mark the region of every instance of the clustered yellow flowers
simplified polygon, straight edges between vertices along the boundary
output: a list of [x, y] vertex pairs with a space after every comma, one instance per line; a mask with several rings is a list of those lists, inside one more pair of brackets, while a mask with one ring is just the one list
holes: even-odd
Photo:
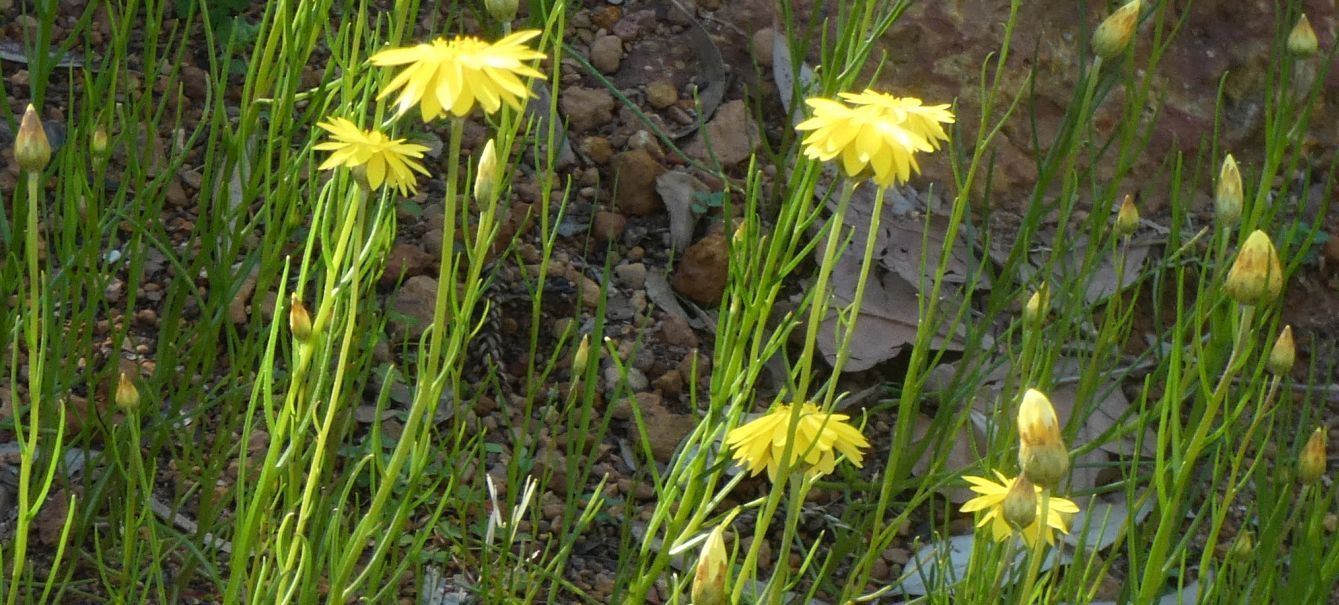
[[[386, 49], [372, 56], [370, 62], [377, 66], [403, 66], [402, 70], [380, 90], [378, 100], [396, 94], [397, 117], [417, 105], [424, 123], [446, 114], [461, 119], [477, 106], [487, 113], [495, 113], [504, 104], [518, 111], [531, 93], [523, 78], [544, 78], [530, 63], [545, 56], [525, 44], [539, 35], [539, 31], [527, 30], [514, 33], [492, 44], [466, 35], [449, 40], [441, 38], [411, 47]], [[321, 165], [322, 171], [343, 166], [354, 170], [359, 182], [371, 191], [387, 184], [403, 195], [416, 191], [416, 173], [427, 175], [427, 171], [418, 161], [428, 147], [392, 138], [375, 129], [362, 130], [350, 119], [335, 117], [317, 125], [331, 133], [331, 139], [316, 146], [318, 150], [335, 152]], [[491, 194], [497, 158], [486, 155], [484, 162], [493, 161], [494, 171], [488, 175], [489, 180], [476, 182], [476, 193]]]
[[986, 511], [978, 521], [977, 528], [989, 525], [992, 538], [1000, 542], [1015, 534], [1020, 535], [1029, 546], [1035, 546], [1041, 540], [1054, 545], [1054, 529], [1068, 534], [1068, 516], [1079, 512], [1079, 506], [1070, 500], [1050, 495], [1069, 471], [1069, 458], [1060, 430], [1058, 418], [1049, 399], [1039, 391], [1031, 388], [1025, 392], [1017, 417], [1020, 440], [1019, 463], [1022, 471], [1019, 476], [1011, 478], [998, 471], [993, 471], [998, 481], [976, 476], [964, 476], [971, 490], [980, 495], [966, 502], [960, 509], [964, 512]]
[[813, 110], [813, 116], [797, 125], [796, 130], [808, 133], [803, 141], [805, 157], [822, 161], [837, 159], [847, 176], [856, 179], [869, 178], [882, 187], [890, 187], [907, 180], [920, 169], [915, 157], [915, 153], [935, 151], [948, 137], [942, 125], [953, 123], [955, 119], [948, 105], [924, 106], [920, 99], [896, 96], [871, 90], [858, 93], [840, 93], [841, 101], [823, 98], [810, 98], [805, 101]]
[[[863, 463], [863, 448], [869, 447], [869, 443], [857, 428], [848, 423], [849, 416], [825, 411], [814, 403], [804, 402], [797, 411], [789, 404], [777, 405], [767, 414], [732, 430], [726, 435], [725, 444], [733, 449], [733, 458], [755, 476], [765, 469], [770, 479], [775, 480], [786, 454], [788, 443], [790, 448], [787, 466], [793, 471], [802, 471], [812, 477], [832, 473], [835, 467], [837, 453], [843, 454], [858, 467]], [[791, 430], [792, 414], [800, 415], [792, 435]]]

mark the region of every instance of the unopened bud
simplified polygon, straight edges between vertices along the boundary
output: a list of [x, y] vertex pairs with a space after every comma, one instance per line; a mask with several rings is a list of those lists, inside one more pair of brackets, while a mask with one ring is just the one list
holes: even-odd
[[1020, 406], [1017, 419], [1020, 442], [1019, 461], [1023, 474], [1032, 482], [1044, 488], [1054, 488], [1064, 479], [1069, 469], [1069, 457], [1061, 432], [1057, 416], [1049, 399], [1036, 389], [1027, 389]]
[[1304, 13], [1290, 32], [1286, 44], [1288, 51], [1296, 57], [1309, 57], [1316, 54], [1319, 48], [1318, 38], [1307, 17]]
[[1118, 237], [1127, 237], [1133, 234], [1139, 225], [1140, 217], [1138, 210], [1134, 204], [1133, 199], [1131, 194], [1126, 194], [1120, 207], [1114, 225], [1115, 232]]
[[1263, 231], [1257, 230], [1250, 234], [1238, 253], [1224, 284], [1224, 291], [1239, 304], [1251, 306], [1268, 303], [1276, 299], [1281, 293], [1283, 286], [1283, 274], [1279, 258], [1270, 238]]
[[518, 9], [519, 0], [485, 0], [485, 6], [490, 15], [495, 19], [502, 23], [509, 23], [514, 20]]
[[1277, 376], [1285, 376], [1289, 374], [1295, 362], [1295, 345], [1291, 326], [1285, 326], [1273, 346], [1266, 361], [1266, 367], [1268, 371]]
[[138, 410], [140, 403], [140, 396], [138, 390], [126, 374], [122, 372], [119, 377], [118, 383], [115, 392], [114, 401], [118, 408], [128, 413], [132, 413]]
[[313, 326], [311, 317], [307, 308], [295, 292], [290, 299], [289, 318], [290, 330], [295, 339], [301, 343], [305, 343], [309, 341], [313, 332]]
[[1093, 34], [1092, 43], [1095, 54], [1104, 59], [1110, 59], [1123, 53], [1129, 45], [1133, 37], [1139, 19], [1141, 4], [1140, 0], [1131, 0], [1107, 17], [1098, 27]]
[[1226, 554], [1229, 559], [1241, 561], [1249, 560], [1254, 552], [1254, 542], [1252, 532], [1243, 529], [1236, 537], [1231, 544]]
[[107, 132], [103, 126], [97, 125], [90, 137], [90, 149], [95, 156], [101, 157], [106, 154], [108, 146], [108, 136]]
[[1228, 154], [1222, 163], [1215, 193], [1215, 218], [1224, 227], [1234, 226], [1239, 221], [1243, 211], [1243, 188], [1242, 181], [1238, 166], [1232, 155]]
[[494, 142], [491, 138], [484, 146], [476, 171], [476, 176], [474, 186], [474, 194], [475, 200], [481, 203], [491, 200], [495, 187], [498, 163]]
[[574, 353], [571, 366], [571, 372], [574, 377], [583, 375], [589, 361], [590, 351], [589, 334], [583, 335], [576, 352]]
[[21, 120], [20, 126], [15, 138], [14, 151], [16, 161], [23, 170], [31, 172], [40, 172], [46, 167], [50, 160], [52, 151], [42, 123], [34, 107], [29, 103]]
[[1020, 532], [1029, 527], [1037, 520], [1038, 507], [1037, 488], [1026, 476], [1019, 475], [1013, 482], [1002, 504], [1003, 519]]
[[1323, 428], [1318, 427], [1313, 432], [1304, 447], [1299, 458], [1298, 467], [1298, 477], [1305, 484], [1315, 483], [1326, 471], [1326, 434]]
[[729, 563], [724, 541], [723, 526], [717, 526], [709, 535], [704, 543], [695, 567], [691, 595], [693, 605], [722, 605], [727, 602], [726, 587], [728, 579]]
[[1050, 311], [1051, 299], [1048, 282], [1043, 282], [1033, 293], [1025, 304], [1023, 312], [1023, 318], [1025, 323], [1030, 326], [1036, 326], [1041, 324], [1049, 314]]

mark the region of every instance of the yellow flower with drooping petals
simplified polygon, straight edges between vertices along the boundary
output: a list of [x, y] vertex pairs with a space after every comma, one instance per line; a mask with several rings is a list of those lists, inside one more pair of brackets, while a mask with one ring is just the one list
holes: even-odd
[[545, 78], [526, 62], [542, 59], [545, 55], [524, 44], [542, 32], [535, 30], [515, 32], [493, 44], [468, 36], [451, 39], [438, 38], [429, 43], [409, 47], [384, 50], [373, 55], [369, 60], [376, 66], [407, 66], [384, 87], [377, 99], [382, 99], [399, 91], [397, 102], [399, 115], [405, 113], [414, 105], [419, 105], [424, 122], [446, 114], [458, 117], [466, 116], [477, 103], [488, 114], [496, 112], [503, 103], [519, 111], [523, 100], [529, 98], [531, 92], [522, 77]]
[[803, 141], [805, 157], [826, 161], [838, 158], [845, 173], [852, 178], [870, 178], [883, 188], [907, 181], [919, 168], [914, 154], [934, 151], [948, 137], [941, 124], [954, 122], [954, 118], [947, 105], [926, 106], [918, 99], [866, 90], [860, 93], [842, 93], [840, 97], [850, 104], [823, 98], [810, 98], [805, 101], [814, 111], [812, 117], [795, 126], [798, 131], [810, 131]]
[[[986, 478], [971, 476], [963, 477], [971, 484], [970, 489], [980, 495], [966, 502], [961, 508], [962, 512], [986, 511], [977, 523], [977, 527], [983, 527], [989, 524], [992, 538], [997, 541], [1003, 541], [1016, 532], [1005, 519], [1004, 510], [1005, 501], [1018, 478], [1009, 478], [997, 471], [993, 471], [1000, 482], [992, 481]], [[1041, 523], [1042, 489], [1038, 486], [1033, 486], [1038, 496], [1036, 517], [1031, 524], [1017, 531], [1029, 546], [1034, 546], [1039, 538], [1044, 538], [1048, 544], [1054, 544], [1054, 529], [1067, 534], [1069, 515], [1079, 512], [1079, 507], [1072, 500], [1051, 496], [1046, 504], [1046, 523]]]
[[[869, 448], [869, 443], [857, 428], [848, 423], [849, 415], [825, 412], [817, 405], [807, 402], [801, 406], [790, 454], [791, 470], [807, 472], [810, 476], [829, 474], [835, 469], [836, 453], [842, 453], [858, 467], [864, 462], [862, 448]], [[765, 415], [730, 431], [725, 438], [725, 444], [733, 449], [733, 458], [755, 476], [766, 469], [770, 478], [775, 480], [791, 436], [789, 432], [793, 406], [781, 404]]]
[[418, 144], [406, 143], [404, 139], [392, 139], [377, 130], [362, 130], [350, 120], [343, 118], [334, 118], [317, 125], [331, 133], [332, 140], [316, 145], [314, 149], [333, 152], [319, 168], [325, 170], [341, 166], [361, 170], [360, 179], [365, 178], [367, 188], [374, 190], [387, 183], [404, 195], [416, 191], [417, 182], [413, 172], [428, 175], [428, 171], [414, 159], [421, 158], [428, 147]]

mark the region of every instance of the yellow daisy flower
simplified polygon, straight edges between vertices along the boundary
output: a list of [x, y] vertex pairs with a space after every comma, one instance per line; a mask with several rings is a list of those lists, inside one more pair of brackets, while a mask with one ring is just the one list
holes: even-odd
[[314, 146], [317, 150], [333, 152], [319, 168], [325, 170], [341, 166], [352, 168], [362, 168], [369, 188], [375, 190], [385, 183], [398, 190], [401, 195], [406, 195], [415, 191], [417, 183], [413, 171], [426, 175], [430, 173], [416, 159], [421, 158], [428, 147], [418, 144], [406, 143], [404, 139], [392, 139], [377, 130], [362, 130], [350, 120], [343, 118], [333, 118], [317, 125], [331, 134], [331, 140]]
[[420, 106], [422, 118], [426, 122], [446, 113], [458, 117], [467, 115], [477, 103], [489, 114], [496, 112], [504, 102], [514, 109], [521, 110], [521, 101], [530, 97], [530, 91], [520, 77], [544, 78], [543, 74], [524, 62], [543, 58], [544, 54], [525, 46], [525, 42], [541, 34], [536, 30], [527, 30], [514, 33], [493, 44], [471, 37], [460, 37], [450, 40], [438, 38], [427, 44], [384, 50], [370, 57], [371, 63], [378, 66], [408, 65], [382, 89], [378, 99], [384, 98], [398, 91], [398, 113], [402, 114], [416, 104]]
[[[970, 489], [981, 495], [970, 500], [961, 507], [962, 512], [986, 511], [977, 524], [977, 528], [989, 524], [992, 537], [997, 541], [1003, 541], [1016, 532], [1004, 518], [1003, 509], [1004, 501], [1017, 478], [1009, 478], [995, 470], [999, 483], [981, 477], [967, 476], [963, 478], [971, 484]], [[1035, 545], [1040, 535], [1049, 544], [1054, 544], [1054, 530], [1068, 534], [1068, 516], [1079, 512], [1079, 507], [1070, 500], [1053, 496], [1048, 499], [1046, 523], [1041, 523], [1041, 487], [1035, 487], [1038, 494], [1037, 505], [1037, 519], [1021, 531], [1022, 537], [1029, 546]]]
[[859, 93], [844, 93], [840, 96], [851, 104], [823, 98], [807, 98], [806, 102], [813, 110], [813, 116], [795, 126], [798, 131], [810, 131], [803, 141], [805, 156], [825, 162], [840, 157], [842, 169], [850, 178], [870, 178], [878, 185], [888, 187], [906, 181], [919, 170], [915, 153], [935, 151], [948, 136], [940, 124], [953, 122], [954, 118], [947, 105], [924, 106], [919, 99], [898, 97], [870, 90]]
[[[791, 451], [790, 467], [815, 475], [830, 474], [835, 468], [836, 452], [840, 452], [859, 468], [863, 462], [862, 448], [869, 448], [869, 443], [857, 428], [848, 423], [849, 415], [825, 412], [813, 403], [807, 402], [802, 405]], [[730, 431], [725, 437], [725, 444], [733, 449], [733, 458], [755, 476], [766, 468], [769, 478], [775, 480], [788, 441], [792, 410], [792, 405], [781, 404], [765, 415]]]

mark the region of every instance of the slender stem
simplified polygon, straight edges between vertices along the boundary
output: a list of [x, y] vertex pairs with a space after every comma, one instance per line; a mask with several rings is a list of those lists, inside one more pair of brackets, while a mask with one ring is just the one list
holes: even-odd
[[1047, 541], [1045, 537], [1048, 531], [1047, 518], [1049, 511], [1050, 488], [1042, 488], [1041, 503], [1038, 519], [1034, 522], [1038, 524], [1038, 534], [1032, 547], [1029, 559], [1029, 564], [1018, 603], [1030, 603], [1033, 590], [1038, 575], [1039, 575], [1041, 562], [1044, 558]]
[[798, 389], [796, 393], [797, 401], [806, 401], [811, 380], [814, 351], [818, 337], [818, 331], [829, 307], [828, 294], [832, 271], [838, 261], [838, 249], [844, 230], [844, 219], [856, 186], [854, 182], [847, 180], [843, 185], [837, 208], [828, 223], [826, 244], [817, 279], [814, 285], [810, 301], [810, 316], [807, 325], [803, 351], [799, 359]]

